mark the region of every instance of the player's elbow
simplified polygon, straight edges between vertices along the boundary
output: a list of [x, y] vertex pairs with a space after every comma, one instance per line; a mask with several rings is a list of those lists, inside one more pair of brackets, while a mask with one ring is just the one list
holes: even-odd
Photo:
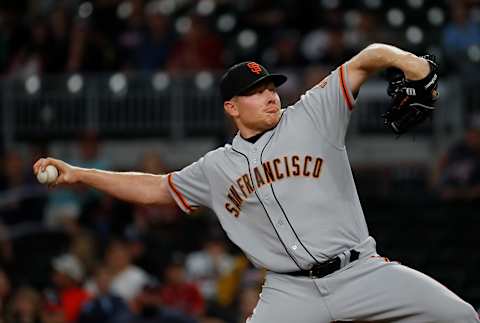
[[389, 67], [393, 67], [395, 61], [401, 60], [409, 56], [415, 56], [408, 52], [402, 50], [398, 48], [387, 44], [381, 43], [373, 43], [361, 51], [358, 56], [359, 56], [360, 65], [366, 70], [371, 72], [375, 72], [382, 69]]
[[389, 51], [386, 49], [391, 46], [385, 44], [379, 43], [373, 43], [365, 48], [360, 54], [364, 69], [368, 71], [372, 70], [375, 71], [378, 69], [382, 68], [387, 64], [390, 59], [390, 55], [388, 55]]
[[166, 176], [162, 175], [146, 174], [134, 174], [138, 176], [131, 177], [132, 181], [122, 190], [129, 193], [117, 194], [120, 198], [132, 203], [148, 206], [149, 205], [158, 205], [167, 204], [171, 198], [166, 184]]
[[174, 202], [174, 201], [168, 189], [167, 176], [165, 175], [154, 175], [153, 180], [149, 186], [144, 190], [143, 195], [141, 199], [141, 204], [148, 205], [161, 205], [170, 204]]

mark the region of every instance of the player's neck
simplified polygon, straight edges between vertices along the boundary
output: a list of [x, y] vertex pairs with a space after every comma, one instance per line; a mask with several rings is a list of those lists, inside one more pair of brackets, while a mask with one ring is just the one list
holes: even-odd
[[250, 138], [255, 138], [257, 139], [262, 136], [265, 132], [269, 131], [272, 128], [264, 129], [253, 129], [240, 125], [237, 124], [239, 131], [240, 136], [244, 139], [251, 142], [255, 142], [256, 140]]
[[269, 127], [261, 128], [254, 129], [246, 127], [247, 126], [237, 123], [236, 124], [240, 135], [243, 139], [248, 140], [253, 137], [261, 137], [264, 133], [273, 129], [277, 126], [278, 122]]
[[256, 136], [261, 133], [265, 132], [266, 131], [259, 130], [243, 129], [239, 129], [239, 133], [242, 138], [247, 140], [252, 137]]
[[245, 138], [247, 137], [244, 137], [240, 134], [244, 140], [245, 140], [251, 143], [255, 143], [259, 138], [263, 136], [264, 133], [268, 131], [269, 130], [265, 130], [265, 131], [258, 133], [252, 136]]

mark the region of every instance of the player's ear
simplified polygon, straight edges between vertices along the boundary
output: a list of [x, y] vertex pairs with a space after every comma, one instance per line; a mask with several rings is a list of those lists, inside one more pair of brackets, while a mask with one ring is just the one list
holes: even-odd
[[239, 114], [237, 106], [234, 101], [230, 100], [224, 102], [224, 109], [226, 114], [232, 117], [236, 117]]

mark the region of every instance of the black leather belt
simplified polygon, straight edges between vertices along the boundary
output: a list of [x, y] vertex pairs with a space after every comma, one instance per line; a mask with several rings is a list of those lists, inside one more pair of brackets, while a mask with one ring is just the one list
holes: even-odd
[[[338, 256], [328, 261], [321, 263], [313, 265], [311, 269], [307, 270], [303, 270], [285, 273], [285, 274], [295, 276], [306, 276], [314, 279], [317, 278], [321, 278], [330, 274], [340, 269], [341, 267], [341, 260], [339, 256]], [[357, 251], [352, 249], [350, 252], [350, 256], [349, 261], [352, 262], [358, 260], [360, 253]]]

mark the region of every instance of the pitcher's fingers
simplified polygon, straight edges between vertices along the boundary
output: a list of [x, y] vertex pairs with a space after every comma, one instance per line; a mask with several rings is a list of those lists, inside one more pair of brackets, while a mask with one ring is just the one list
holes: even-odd
[[41, 170], [44, 171], [45, 171], [47, 166], [53, 163], [50, 162], [50, 158], [42, 158], [41, 165]]
[[54, 166], [59, 170], [60, 168], [60, 164], [61, 164], [59, 160], [58, 159], [50, 158], [52, 157], [47, 157], [45, 160], [45, 167], [49, 165], [53, 165]]
[[41, 159], [37, 160], [33, 166], [34, 173], [36, 174], [40, 172], [42, 166], [42, 162], [43, 158], [39, 158]]
[[41, 159], [39, 159], [34, 163], [33, 167], [33, 171], [36, 173], [38, 169], [40, 162]]

